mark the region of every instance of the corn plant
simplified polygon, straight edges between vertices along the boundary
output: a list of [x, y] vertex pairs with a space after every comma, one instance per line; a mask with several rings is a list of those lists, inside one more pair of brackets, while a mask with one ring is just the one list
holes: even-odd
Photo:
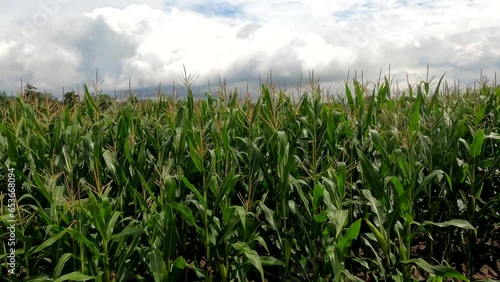
[[[494, 268], [499, 254], [493, 243], [499, 241], [500, 134], [500, 88], [484, 84], [464, 91], [449, 90], [442, 76], [435, 84], [432, 79], [408, 86], [403, 93], [397, 91], [388, 77], [373, 85], [357, 80], [345, 81], [345, 94], [337, 99], [324, 99], [320, 83], [311, 75], [308, 87], [299, 87], [298, 100], [288, 95], [270, 80], [260, 86], [260, 94], [254, 102], [236, 89], [231, 92], [223, 82], [216, 91], [198, 99], [191, 89], [194, 78], [186, 74], [181, 78], [188, 96], [179, 99], [159, 92], [156, 101], [132, 99], [116, 101], [93, 95], [86, 86], [70, 104], [21, 96], [0, 103], [0, 184], [6, 187], [8, 169], [14, 169], [16, 188], [16, 274], [8, 276], [8, 245], [2, 240], [0, 259], [2, 281], [186, 281], [410, 281], [414, 280], [443, 281], [447, 279], [471, 281], [484, 265]], [[0, 192], [0, 229], [5, 240], [9, 215], [6, 192]]]

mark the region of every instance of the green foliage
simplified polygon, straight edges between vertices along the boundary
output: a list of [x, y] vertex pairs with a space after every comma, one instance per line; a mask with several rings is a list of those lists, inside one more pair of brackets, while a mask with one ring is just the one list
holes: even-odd
[[6, 92], [4, 91], [0, 91], [0, 107], [4, 107], [9, 101], [10, 100]]
[[[500, 257], [498, 250], [480, 242], [500, 239], [498, 226], [500, 206], [500, 97], [498, 89], [486, 86], [465, 93], [443, 92], [439, 80], [432, 94], [430, 81], [409, 87], [407, 95], [395, 97], [388, 79], [371, 91], [358, 81], [346, 82], [346, 101], [323, 101], [318, 83], [311, 79], [311, 88], [296, 102], [270, 84], [263, 84], [261, 95], [255, 103], [223, 88], [216, 94], [196, 101], [188, 84], [194, 79], [185, 75], [188, 98], [159, 97], [158, 101], [139, 101], [133, 96], [120, 103], [105, 94], [92, 95], [85, 85], [81, 104], [75, 92], [64, 93], [63, 104], [42, 102], [35, 87], [28, 83], [23, 97], [0, 104], [0, 183], [7, 183], [8, 168], [15, 168], [17, 203], [17, 276], [4, 277], [7, 270], [7, 240], [2, 240], [1, 279], [44, 281], [124, 281], [130, 275], [141, 281], [277, 281], [365, 281], [369, 276], [376, 281], [397, 281], [459, 279], [467, 282], [481, 266], [474, 262], [488, 263], [491, 258]], [[1, 193], [1, 231], [6, 237], [7, 197]], [[418, 245], [425, 245], [426, 252], [418, 253]]]
[[27, 83], [23, 91], [24, 97], [27, 101], [32, 101], [30, 102], [37, 101], [39, 102], [47, 100], [56, 101], [58, 100], [50, 93], [37, 91], [39, 90], [31, 83]]
[[63, 96], [63, 103], [68, 106], [71, 107], [75, 106], [79, 101], [79, 95], [74, 92], [76, 91], [69, 91], [71, 92], [66, 92]]

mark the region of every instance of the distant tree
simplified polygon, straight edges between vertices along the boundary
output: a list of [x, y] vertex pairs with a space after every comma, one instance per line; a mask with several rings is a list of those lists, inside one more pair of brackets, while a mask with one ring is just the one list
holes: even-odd
[[33, 101], [38, 100], [39, 102], [43, 101], [47, 99], [51, 101], [52, 102], [58, 102], [58, 101], [54, 96], [54, 95], [48, 92], [41, 92], [31, 83], [27, 83], [24, 90], [24, 97], [29, 101]]
[[5, 104], [9, 101], [9, 97], [8, 97], [6, 92], [4, 91], [0, 91], [0, 105], [4, 105]]
[[99, 94], [96, 96], [96, 100], [100, 109], [103, 110], [107, 109], [110, 105], [111, 106], [113, 99], [107, 94]]
[[66, 92], [63, 96], [63, 103], [66, 105], [70, 105], [68, 106], [72, 107], [78, 103], [79, 101], [79, 95], [74, 92], [76, 91], [69, 91], [71, 92]]
[[46, 99], [47, 99], [52, 102], [58, 103], [58, 104], [62, 103], [51, 93], [49, 92], [45, 92], [45, 90], [42, 94], [41, 98], [45, 100]]
[[137, 96], [133, 95], [130, 95], [127, 100], [129, 100], [127, 101], [133, 105], [137, 105], [138, 104], [138, 100]]
[[43, 94], [43, 93], [38, 91], [36, 87], [32, 84], [31, 83], [27, 83], [24, 89], [24, 97], [30, 100], [40, 99]]

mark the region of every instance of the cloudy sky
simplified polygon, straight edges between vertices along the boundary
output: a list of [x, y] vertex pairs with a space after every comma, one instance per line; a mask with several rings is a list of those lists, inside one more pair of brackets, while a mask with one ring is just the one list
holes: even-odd
[[380, 72], [387, 75], [389, 63], [395, 80], [405, 85], [407, 74], [413, 83], [426, 77], [426, 64], [430, 63], [430, 74], [436, 76], [446, 75], [449, 80], [460, 79], [461, 84], [472, 83], [481, 73], [493, 79], [495, 71], [500, 70], [500, 22], [497, 18], [500, 7], [500, 1], [459, 1], [443, 0], [427, 1], [387, 0], [289, 1], [279, 0], [259, 1], [235, 0], [195, 1], [163, 0], [132, 1], [90, 0], [34, 0], [12, 1], [5, 0], [0, 3], [0, 90], [14, 91], [20, 87], [20, 80], [32, 83], [40, 89], [60, 95], [62, 88], [76, 90], [77, 86], [95, 80], [95, 71], [99, 68], [99, 79], [107, 89], [127, 89], [130, 77], [133, 88], [172, 84], [183, 72], [183, 67], [196, 78], [197, 86], [217, 85], [219, 77], [227, 79], [228, 84], [246, 85], [258, 83], [259, 73], [265, 78], [271, 69], [273, 79], [291, 88], [300, 81], [301, 72], [306, 79], [312, 69], [326, 86], [331, 85], [335, 88], [350, 73], [363, 71], [365, 79], [377, 80]]

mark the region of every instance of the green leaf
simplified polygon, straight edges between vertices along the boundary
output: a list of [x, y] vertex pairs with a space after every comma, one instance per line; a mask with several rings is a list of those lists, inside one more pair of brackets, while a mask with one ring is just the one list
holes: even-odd
[[73, 273], [66, 274], [55, 280], [54, 281], [54, 282], [73, 281], [87, 281], [93, 279], [95, 279], [95, 277], [86, 275], [80, 272], [71, 272]]
[[236, 212], [238, 215], [240, 219], [241, 224], [243, 228], [244, 232], [246, 232], [246, 213], [247, 213], [244, 207], [242, 206], [238, 206], [234, 205], [236, 206], [231, 206]]
[[198, 228], [198, 227], [195, 222], [195, 219], [192, 213], [191, 209], [190, 209], [186, 206], [176, 202], [172, 202], [174, 203], [171, 203], [172, 208], [180, 212], [183, 218], [187, 223], [188, 225], [193, 226]]
[[207, 208], [207, 204], [205, 199], [197, 189], [190, 183], [188, 179], [183, 176], [182, 175], [182, 180], [183, 182], [189, 190], [191, 190], [196, 196], [198, 200], [202, 205], [202, 207], [206, 209]]
[[351, 110], [351, 113], [355, 109], [353, 97], [352, 93], [347, 82], [346, 81], [345, 86], [346, 95], [348, 102], [348, 104]]
[[196, 133], [196, 132], [192, 134], [192, 138], [188, 139], [190, 140], [189, 145], [190, 153], [190, 157], [198, 171], [199, 172], [203, 172], [204, 168], [203, 163], [203, 157], [200, 152], [200, 149], [197, 148], [201, 145], [200, 137], [199, 133]]
[[468, 221], [460, 219], [455, 219], [448, 221], [444, 222], [436, 223], [428, 221], [425, 221], [421, 223], [421, 226], [430, 225], [432, 225], [440, 227], [449, 227], [451, 226], [464, 229], [471, 230], [475, 230], [475, 229]]
[[325, 211], [321, 213], [313, 216], [313, 219], [316, 221], [314, 222], [320, 223], [324, 223], [326, 221], [327, 217], [327, 213]]
[[335, 230], [335, 235], [334, 233], [335, 238], [338, 238], [342, 231], [343, 231], [344, 227], [347, 223], [349, 214], [348, 210], [334, 210], [329, 209], [327, 212], [329, 220], [329, 224], [328, 225], [329, 229], [334, 228]]
[[87, 85], [84, 85], [85, 104], [86, 108], [86, 115], [88, 115], [90, 117], [92, 121], [95, 121], [95, 115], [97, 111], [97, 107], [94, 100], [90, 94]]
[[474, 158], [480, 155], [482, 150], [482, 146], [484, 141], [485, 136], [484, 135], [484, 129], [480, 129], [475, 133], [471, 147], [471, 158]]
[[261, 276], [261, 280], [264, 282], [264, 272], [262, 267], [262, 263], [261, 259], [255, 250], [253, 250], [244, 242], [239, 242], [231, 244], [232, 247], [239, 251], [243, 253], [253, 266], [260, 272]]
[[67, 232], [65, 229], [54, 236], [46, 240], [36, 248], [32, 251], [28, 251], [28, 252], [30, 255], [38, 252], [52, 245], [66, 234]]
[[383, 234], [367, 219], [366, 218], [365, 222], [368, 226], [372, 232], [376, 239], [379, 244], [380, 247], [385, 254], [388, 255], [388, 244]]
[[364, 108], [364, 99], [363, 95], [364, 93], [362, 89], [361, 88], [360, 82], [356, 80], [353, 81], [354, 85], [356, 98], [356, 103], [360, 114], [360, 118], [363, 112]]
[[81, 244], [82, 243], [92, 252], [95, 257], [99, 257], [100, 255], [100, 251], [96, 248], [97, 244], [91, 241], [86, 237], [76, 230], [71, 228], [67, 228], [64, 230], [68, 233]]
[[485, 180], [493, 176], [493, 174], [497, 172], [499, 167], [500, 167], [500, 154], [498, 154], [494, 159], [489, 167], [487, 172], [478, 179], [478, 183], [482, 183]]
[[117, 241], [121, 238], [140, 234], [144, 232], [145, 231], [137, 227], [133, 227], [127, 226], [126, 228], [119, 233], [117, 234], [113, 234], [111, 238], [113, 239], [111, 240]]
[[267, 207], [263, 202], [260, 202], [259, 205], [262, 210], [267, 221], [270, 225], [273, 230], [278, 231], [278, 228], [276, 223], [274, 219], [274, 214], [275, 212]]
[[373, 111], [376, 104], [375, 105], [376, 96], [375, 89], [374, 87], [372, 94], [371, 99], [366, 116], [365, 117], [364, 127], [363, 131], [366, 132], [370, 127], [374, 121], [373, 120], [374, 118]]
[[387, 218], [386, 217], [386, 213], [384, 209], [382, 207], [379, 201], [372, 195], [370, 190], [366, 189], [362, 189], [362, 193], [364, 197], [368, 202], [371, 207], [372, 212], [375, 214], [376, 224], [379, 228], [383, 228], [383, 226]]
[[97, 201], [96, 197], [91, 192], [89, 195], [90, 204], [88, 217], [96, 227], [103, 239], [108, 240], [109, 240], [104, 220], [106, 216], [105, 211]]
[[418, 195], [422, 190], [426, 188], [426, 184], [427, 185], [436, 177], [442, 175], [444, 175], [451, 190], [452, 186], [451, 180], [450, 178], [444, 171], [440, 170], [434, 170], [429, 174], [427, 175], [419, 186], [415, 191], [415, 195]]
[[60, 277], [61, 275], [61, 273], [67, 261], [71, 258], [75, 259], [75, 260], [79, 261], [79, 259], [76, 255], [69, 253], [65, 253], [58, 259], [57, 264], [54, 269], [54, 273], [53, 278], [56, 279]]
[[319, 205], [319, 203], [322, 196], [323, 198], [324, 190], [325, 190], [324, 186], [318, 183], [316, 184], [315, 184], [313, 192], [313, 199], [312, 203], [313, 205], [313, 209], [316, 210]]
[[418, 131], [420, 127], [420, 111], [424, 98], [421, 92], [420, 88], [418, 88], [419, 90], [417, 96], [416, 102], [414, 105], [413, 111], [410, 120], [410, 131], [413, 132], [418, 132]]
[[196, 267], [195, 267], [193, 263], [191, 263], [186, 265], [187, 268], [193, 270], [198, 278], [206, 278], [206, 277], [202, 270]]
[[344, 269], [343, 271], [342, 269], [342, 273], [348, 278], [352, 281], [359, 282], [365, 282], [365, 280], [361, 279], [358, 277], [351, 274], [348, 270]]
[[362, 174], [366, 181], [368, 185], [369, 190], [374, 192], [375, 197], [381, 202], [384, 207], [388, 207], [388, 201], [386, 193], [384, 187], [383, 183], [380, 179], [376, 170], [364, 153], [360, 149], [356, 149], [359, 157], [362, 168]]
[[265, 256], [261, 256], [263, 257], [260, 257], [261, 262], [263, 266], [281, 266], [283, 267], [287, 265], [283, 262], [273, 257]]
[[106, 239], [109, 240], [110, 240], [113, 234], [113, 231], [116, 224], [116, 222], [121, 214], [121, 212], [115, 211], [112, 216], [109, 220], [107, 224], [108, 224], [106, 231], [107, 236]]
[[361, 224], [361, 219], [359, 219], [352, 223], [349, 227], [344, 236], [339, 239], [338, 244], [338, 249], [339, 249], [341, 253], [345, 254], [346, 252], [345, 251], [349, 248], [352, 241], [357, 239], [360, 230]]
[[179, 257], [174, 261], [173, 265], [176, 267], [180, 269], [184, 269], [186, 267], [187, 263], [185, 259], [181, 257]]
[[153, 274], [155, 281], [155, 282], [159, 282], [163, 281], [164, 277], [164, 273], [166, 270], [163, 254], [164, 253], [160, 250], [154, 250], [149, 252], [147, 256], [149, 268], [150, 270]]
[[235, 168], [233, 168], [228, 174], [220, 186], [220, 190], [218, 192], [217, 199], [216, 197], [215, 205], [219, 205], [219, 204], [227, 195], [234, 187], [238, 180], [239, 176], [235, 174]]
[[347, 167], [345, 162], [339, 162], [337, 165], [337, 169], [336, 182], [340, 200], [343, 200], [345, 196], [345, 187], [347, 175]]
[[468, 282], [469, 280], [463, 275], [454, 269], [450, 267], [443, 265], [431, 265], [427, 262], [422, 259], [423, 258], [419, 258], [417, 259], [413, 259], [402, 262], [402, 263], [407, 264], [415, 263], [418, 266], [427, 272], [437, 276], [450, 278], [454, 278], [462, 280]]
[[116, 175], [116, 167], [117, 163], [116, 156], [110, 151], [106, 149], [103, 153], [103, 157], [107, 167], [113, 175]]
[[18, 146], [16, 140], [15, 134], [12, 132], [11, 128], [7, 127], [2, 123], [1, 122], [0, 127], [1, 131], [5, 134], [7, 138], [7, 142], [8, 146], [7, 155], [10, 161], [10, 163], [14, 163], [15, 164], [18, 160], [19, 156], [18, 151]]

